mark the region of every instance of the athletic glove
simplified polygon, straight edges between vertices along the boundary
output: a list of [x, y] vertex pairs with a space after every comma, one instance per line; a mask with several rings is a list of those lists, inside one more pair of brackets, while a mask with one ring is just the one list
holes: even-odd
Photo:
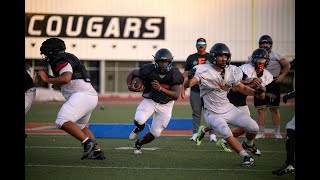
[[254, 91], [254, 95], [259, 95], [265, 92], [266, 91], [264, 91], [262, 86], [260, 86]]
[[188, 79], [192, 79], [194, 77], [196, 70], [196, 68], [194, 68], [190, 70], [188, 75]]
[[290, 92], [283, 96], [283, 102], [286, 104], [289, 98], [290, 99], [292, 98], [295, 97], [295, 91], [291, 91], [293, 92]]

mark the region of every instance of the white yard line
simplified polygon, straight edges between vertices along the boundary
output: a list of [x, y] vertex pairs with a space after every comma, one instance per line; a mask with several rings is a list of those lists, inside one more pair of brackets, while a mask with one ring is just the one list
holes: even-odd
[[246, 171], [251, 172], [249, 171], [262, 172], [268, 172], [273, 171], [270, 169], [250, 169], [246, 168], [238, 169], [227, 169], [205, 168], [164, 168], [146, 167], [129, 167], [121, 166], [123, 167], [111, 166], [108, 167], [104, 166], [78, 166], [62, 165], [36, 164], [27, 164], [26, 167], [43, 167], [62, 168], [81, 168], [104, 169], [116, 169], [143, 170], [166, 170], [185, 171]]

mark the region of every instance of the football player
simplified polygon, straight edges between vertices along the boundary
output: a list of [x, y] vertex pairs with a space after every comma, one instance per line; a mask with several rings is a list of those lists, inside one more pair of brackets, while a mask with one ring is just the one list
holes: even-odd
[[[286, 159], [284, 164], [280, 167], [272, 171], [272, 174], [280, 176], [285, 174], [294, 173], [295, 171], [295, 116], [293, 116], [293, 117], [286, 125]], [[286, 103], [287, 103], [288, 100], [292, 98], [295, 98], [295, 73], [294, 71], [292, 86], [293, 84], [293, 91], [290, 92], [283, 96], [283, 102]], [[291, 64], [294, 65], [295, 61], [295, 59], [291, 61]]]
[[[252, 153], [256, 148], [253, 142], [255, 136], [258, 132], [258, 125], [248, 114], [242, 111], [229, 102], [227, 95], [228, 91], [233, 88], [235, 90], [247, 95], [258, 96], [264, 92], [263, 88], [258, 88], [255, 90], [241, 83], [241, 81], [243, 74], [240, 68], [230, 64], [231, 58], [231, 53], [228, 47], [222, 43], [217, 43], [210, 48], [211, 59], [211, 64], [197, 65], [190, 71], [191, 75], [184, 82], [184, 87], [186, 88], [194, 86], [195, 84], [199, 84], [200, 90], [200, 95], [203, 99], [204, 103], [204, 111], [205, 119], [209, 127], [222, 136], [233, 150], [243, 158], [242, 166], [251, 166], [254, 164], [254, 160], [243, 148], [250, 150]], [[248, 135], [242, 144], [246, 143], [246, 146], [241, 145], [237, 139], [233, 135], [228, 125], [244, 128], [248, 133]]]
[[[161, 133], [167, 126], [171, 118], [174, 101], [179, 98], [181, 91], [181, 84], [183, 84], [184, 79], [182, 74], [178, 68], [172, 66], [173, 56], [171, 52], [167, 48], [162, 48], [155, 53], [154, 58], [155, 63], [149, 63], [144, 65], [138, 69], [132, 71], [128, 74], [127, 81], [128, 89], [131, 91], [138, 92], [143, 90], [135, 88], [132, 83], [132, 79], [138, 76], [144, 81], [144, 88], [141, 96], [144, 98], [137, 108], [134, 119], [134, 125], [136, 126], [129, 135], [130, 140], [136, 140], [134, 144], [134, 154], [142, 154], [141, 146], [151, 142], [156, 138], [160, 137]], [[153, 121], [149, 132], [140, 139], [137, 139], [139, 134], [145, 127], [145, 123], [152, 114], [153, 116]]]
[[[251, 63], [244, 64], [238, 67], [242, 70], [243, 74], [242, 83], [252, 88], [256, 89], [262, 86], [265, 91], [265, 86], [273, 81], [273, 76], [269, 71], [265, 69], [269, 62], [269, 55], [266, 50], [262, 48], [257, 48], [259, 49], [254, 50], [250, 58], [251, 59]], [[247, 95], [237, 91], [231, 89], [227, 95], [230, 102], [238, 108], [249, 115], [250, 115], [250, 112], [246, 102]], [[220, 139], [216, 144], [218, 147], [223, 148], [226, 152], [230, 152], [226, 143], [225, 139]], [[233, 137], [238, 137], [246, 133], [245, 129], [241, 128], [236, 128], [233, 132]], [[260, 156], [261, 152], [257, 149], [252, 153], [255, 155]], [[265, 93], [263, 93], [257, 97], [260, 99], [265, 99]]]
[[78, 58], [73, 54], [65, 52], [66, 49], [64, 41], [58, 38], [49, 38], [43, 42], [40, 48], [41, 53], [46, 64], [50, 65], [52, 71], [54, 76], [49, 76], [45, 69], [38, 71], [38, 74], [44, 82], [52, 84], [55, 86], [60, 88], [62, 94], [66, 100], [59, 111], [55, 122], [58, 128], [60, 128], [77, 139], [82, 143], [84, 149], [82, 159], [105, 159], [104, 151], [102, 151], [97, 143], [93, 134], [89, 129], [87, 125], [90, 119], [92, 111], [94, 110], [98, 102], [98, 95], [91, 83], [87, 71]]

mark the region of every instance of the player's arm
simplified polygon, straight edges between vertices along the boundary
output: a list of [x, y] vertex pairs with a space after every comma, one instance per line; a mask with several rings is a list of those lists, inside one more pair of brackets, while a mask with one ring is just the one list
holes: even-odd
[[247, 95], [252, 96], [256, 96], [260, 98], [261, 97], [265, 96], [265, 87], [260, 86], [260, 87], [255, 90], [248, 86], [247, 86], [240, 82], [240, 83], [235, 86], [234, 87], [235, 90]]
[[65, 62], [63, 62], [57, 67], [56, 71], [59, 72], [60, 75], [57, 77], [53, 77], [48, 75], [48, 73], [44, 70], [42, 70], [38, 71], [38, 74], [44, 82], [52, 84], [57, 86], [61, 86], [61, 85], [70, 83], [70, 80], [71, 82], [73, 72], [72, 67], [69, 63]]
[[133, 70], [128, 73], [126, 81], [128, 89], [131, 91], [137, 92], [136, 88], [134, 88], [134, 83], [133, 85], [132, 81], [135, 77], [140, 76], [139, 69], [135, 69]]
[[60, 86], [64, 84], [67, 84], [71, 81], [72, 77], [72, 72], [67, 71], [62, 73], [60, 76], [56, 77], [52, 77], [52, 76], [50, 77], [45, 71], [41, 70], [39, 72], [38, 70], [38, 75], [41, 77], [42, 81], [48, 83], [58, 86]]
[[293, 76], [293, 81], [292, 86], [293, 84], [293, 91], [290, 92], [283, 96], [283, 102], [286, 104], [288, 100], [295, 97], [295, 72]]
[[[185, 89], [186, 89], [183, 85], [181, 88], [181, 98], [184, 99], [185, 95]], [[188, 77], [189, 71], [187, 70], [185, 70], [183, 74], [184, 79], [186, 79], [187, 75]]]
[[199, 82], [197, 78], [194, 77], [196, 70], [196, 68], [194, 68], [190, 70], [188, 74], [187, 79], [186, 77], [183, 84], [184, 88], [188, 88], [193, 86], [197, 84], [199, 83], [197, 82]]
[[135, 69], [131, 71], [130, 71], [127, 76], [126, 81], [128, 86], [131, 85], [132, 81], [134, 78], [135, 77], [140, 76], [139, 69]]
[[162, 88], [162, 87], [157, 80], [155, 80], [151, 82], [152, 87], [156, 90], [163, 93], [164, 94], [174, 100], [177, 100], [179, 97], [181, 93], [181, 86], [180, 84], [176, 84], [172, 86], [171, 87], [170, 89]]
[[275, 77], [275, 82], [277, 83], [281, 83], [287, 75], [291, 67], [291, 66], [288, 60], [284, 59], [281, 59], [279, 62], [281, 66], [282, 68], [283, 66], [282, 72], [276, 79]]
[[261, 85], [262, 81], [260, 78], [254, 78], [250, 83], [246, 84], [245, 83], [243, 84], [247, 85], [252, 88], [255, 89]]

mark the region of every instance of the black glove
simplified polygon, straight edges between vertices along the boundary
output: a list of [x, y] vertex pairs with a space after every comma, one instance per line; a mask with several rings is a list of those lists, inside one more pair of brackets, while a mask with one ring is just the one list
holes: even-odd
[[254, 91], [254, 95], [259, 95], [265, 92], [262, 86], [260, 86]]
[[283, 96], [283, 102], [286, 104], [289, 98], [290, 99], [292, 98], [295, 97], [295, 91], [291, 91], [293, 92], [290, 92]]
[[188, 75], [188, 79], [192, 79], [194, 77], [196, 70], [196, 68], [194, 68], [190, 70]]

